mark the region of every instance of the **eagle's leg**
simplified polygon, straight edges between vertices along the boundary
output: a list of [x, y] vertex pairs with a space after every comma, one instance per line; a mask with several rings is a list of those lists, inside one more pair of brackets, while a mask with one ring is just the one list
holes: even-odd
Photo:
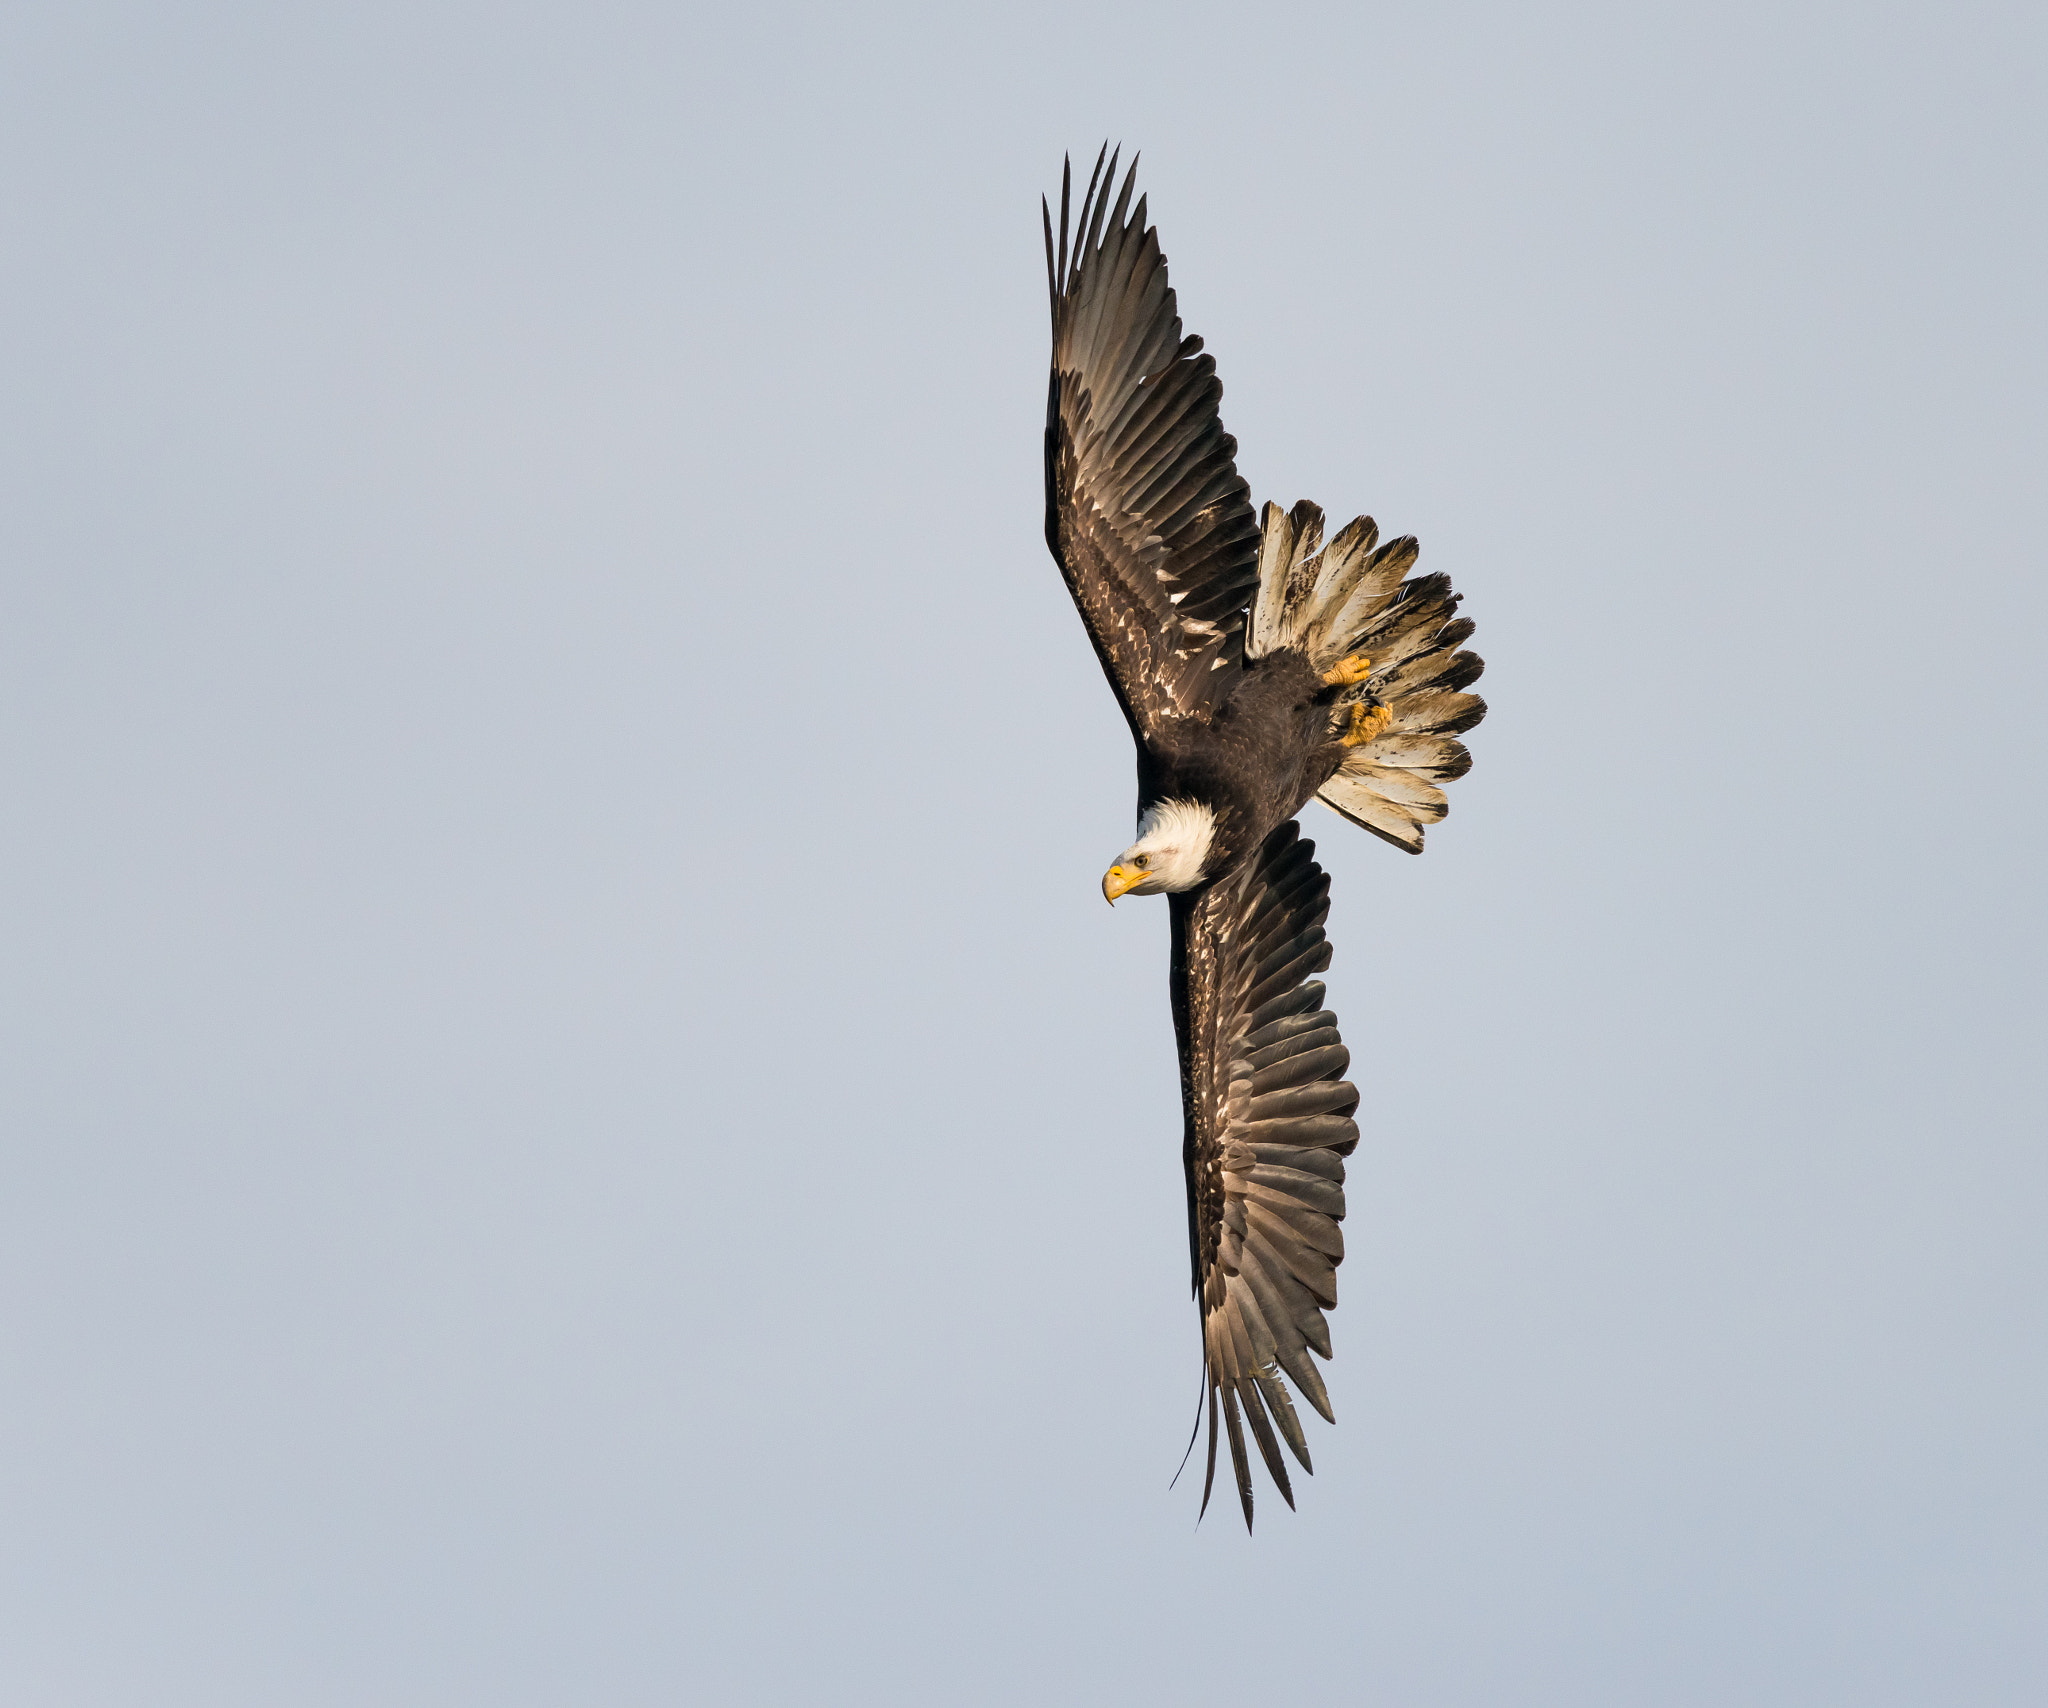
[[1354, 655], [1342, 659], [1321, 677], [1321, 684], [1326, 687], [1350, 686], [1365, 681], [1371, 672], [1371, 659], [1362, 655]]
[[1341, 745], [1347, 748], [1359, 746], [1374, 740], [1391, 722], [1392, 708], [1384, 705], [1368, 706], [1362, 702], [1352, 705], [1349, 728], [1341, 739]]

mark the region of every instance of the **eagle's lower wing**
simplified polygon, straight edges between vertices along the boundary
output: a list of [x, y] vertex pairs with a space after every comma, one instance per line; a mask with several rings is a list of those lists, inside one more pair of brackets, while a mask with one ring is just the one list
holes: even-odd
[[1144, 743], [1174, 718], [1207, 717], [1241, 670], [1245, 614], [1256, 585], [1259, 533], [1245, 483], [1234, 468], [1235, 441], [1220, 427], [1220, 385], [1198, 338], [1183, 338], [1163, 256], [1141, 197], [1127, 220], [1136, 162], [1110, 208], [1116, 161], [1105, 172], [1099, 158], [1069, 247], [1070, 172], [1064, 177], [1057, 249], [1048, 205], [1044, 217], [1054, 341], [1045, 444], [1046, 534], [1133, 732]]
[[1350, 1059], [1312, 975], [1328, 966], [1332, 953], [1324, 933], [1329, 884], [1294, 822], [1276, 829], [1253, 859], [1200, 895], [1172, 898], [1174, 1008], [1181, 1054], [1194, 1289], [1201, 1315], [1208, 1399], [1207, 1504], [1215, 1473], [1219, 1399], [1248, 1528], [1254, 1508], [1243, 1426], [1247, 1423], [1273, 1479], [1291, 1506], [1294, 1500], [1274, 1431], [1307, 1470], [1313, 1467], [1283, 1377], [1290, 1378], [1321, 1415], [1335, 1421], [1326, 1391], [1308, 1352], [1332, 1356], [1324, 1311], [1336, 1305], [1334, 1267], [1342, 1259], [1343, 1161], [1357, 1143], [1357, 1090], [1342, 1078]]

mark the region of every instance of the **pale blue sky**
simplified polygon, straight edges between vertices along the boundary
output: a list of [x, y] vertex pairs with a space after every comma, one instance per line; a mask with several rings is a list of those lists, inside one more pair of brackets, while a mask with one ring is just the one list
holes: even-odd
[[[0, 1695], [35, 1705], [403, 1705], [836, 1701], [1234, 1703], [1267, 1693], [1422, 1708], [2035, 1704], [2048, 1677], [2048, 1159], [2043, 1147], [2042, 470], [2048, 463], [2043, 13], [2025, 6], [830, 8], [84, 5], [0, 14]], [[1129, 743], [1039, 533], [1045, 318], [1037, 196], [1106, 135], [1137, 148], [1185, 318], [1215, 352], [1254, 497], [1372, 513], [1466, 593], [1493, 711], [1420, 861], [1310, 811], [1334, 885], [1332, 990], [1365, 1095], [1317, 1474], [1247, 1542], [1234, 1512], [1167, 1489], [1197, 1398], [1161, 904], [1103, 908], [1096, 881], [1131, 825]]]

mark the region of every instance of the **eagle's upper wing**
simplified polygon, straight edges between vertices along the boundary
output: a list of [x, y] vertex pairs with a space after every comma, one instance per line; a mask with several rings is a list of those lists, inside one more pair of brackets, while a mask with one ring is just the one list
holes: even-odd
[[1274, 1429], [1306, 1470], [1312, 1468], [1283, 1372], [1328, 1421], [1335, 1417], [1309, 1350], [1332, 1356], [1324, 1312], [1336, 1304], [1334, 1268], [1342, 1257], [1344, 1159], [1357, 1143], [1357, 1090], [1342, 1078], [1350, 1059], [1312, 975], [1328, 966], [1332, 953], [1323, 930], [1330, 884], [1291, 821], [1272, 833], [1255, 857], [1202, 893], [1172, 896], [1174, 1010], [1181, 1055], [1193, 1278], [1202, 1324], [1209, 1426], [1205, 1509], [1215, 1473], [1219, 1397], [1248, 1528], [1254, 1504], [1239, 1405], [1274, 1480], [1291, 1507], [1294, 1501]]
[[1136, 737], [1146, 742], [1170, 719], [1207, 716], [1242, 667], [1244, 617], [1257, 582], [1258, 525], [1217, 411], [1222, 388], [1198, 338], [1183, 338], [1164, 259], [1141, 197], [1127, 220], [1136, 162], [1109, 208], [1116, 161], [1098, 159], [1069, 252], [1070, 172], [1064, 176], [1057, 251], [1048, 205], [1044, 213], [1054, 341], [1045, 445], [1046, 535]]

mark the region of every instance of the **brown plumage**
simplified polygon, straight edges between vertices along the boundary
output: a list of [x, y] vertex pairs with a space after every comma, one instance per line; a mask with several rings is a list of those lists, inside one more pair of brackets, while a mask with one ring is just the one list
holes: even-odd
[[1483, 717], [1484, 702], [1464, 691], [1481, 673], [1446, 577], [1408, 577], [1418, 549], [1407, 537], [1380, 546], [1372, 520], [1360, 517], [1323, 545], [1321, 511], [1305, 503], [1256, 518], [1219, 415], [1221, 386], [1198, 338], [1185, 337], [1144, 198], [1132, 205], [1135, 162], [1110, 204], [1117, 162], [1100, 156], [1074, 226], [1066, 173], [1058, 228], [1043, 210], [1054, 342], [1045, 442], [1046, 534], [1137, 744], [1140, 838], [1104, 881], [1105, 895], [1168, 892], [1172, 930], [1171, 996], [1181, 1067], [1192, 1280], [1201, 1320], [1209, 1428], [1205, 1510], [1213, 1482], [1220, 1419], [1248, 1528], [1254, 1508], [1246, 1434], [1286, 1500], [1294, 1501], [1281, 1445], [1311, 1469], [1289, 1382], [1330, 1422], [1334, 1411], [1311, 1352], [1326, 1360], [1342, 1237], [1344, 1162], [1359, 1138], [1347, 1054], [1314, 975], [1328, 966], [1328, 881], [1292, 819], [1311, 797], [1411, 853], [1445, 808], [1441, 786], [1471, 766], [1459, 736]]

